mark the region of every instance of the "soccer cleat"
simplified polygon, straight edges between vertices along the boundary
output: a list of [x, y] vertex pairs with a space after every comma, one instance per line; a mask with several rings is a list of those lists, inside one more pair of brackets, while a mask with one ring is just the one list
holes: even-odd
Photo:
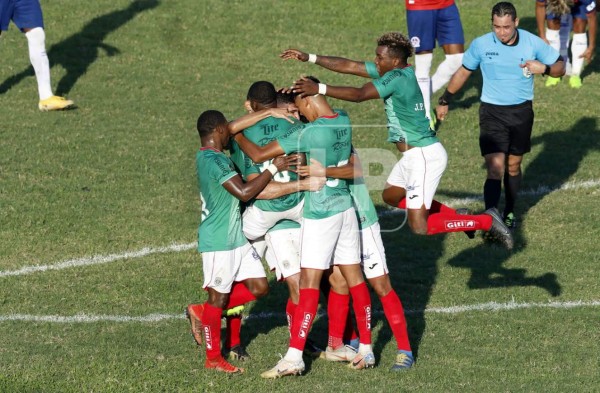
[[516, 229], [517, 225], [517, 221], [514, 215], [514, 213], [510, 212], [510, 213], [504, 215], [504, 221], [505, 225], [509, 228], [509, 230], [513, 231]]
[[560, 83], [561, 79], [560, 77], [552, 77], [548, 76], [546, 79], [545, 86], [548, 87], [552, 87], [557, 85]]
[[261, 376], [262, 378], [273, 379], [285, 376], [292, 375], [300, 375], [304, 371], [305, 367], [303, 360], [296, 362], [292, 362], [282, 358], [273, 368], [269, 370], [262, 373]]
[[312, 340], [308, 339], [307, 340], [304, 349], [303, 354], [309, 357], [314, 358], [319, 358], [324, 352], [324, 350], [317, 346]]
[[349, 345], [342, 345], [335, 349], [329, 346], [327, 346], [326, 350], [321, 353], [320, 357], [329, 361], [340, 362], [347, 362], [351, 361], [355, 358], [357, 354], [356, 350]]
[[392, 371], [402, 371], [407, 370], [413, 366], [414, 362], [414, 360], [412, 356], [404, 351], [400, 351], [400, 349], [397, 353], [394, 365], [391, 368]]
[[375, 357], [373, 352], [369, 352], [365, 354], [358, 353], [352, 360], [348, 365], [348, 367], [357, 370], [374, 367], [375, 363]]
[[501, 218], [500, 214], [496, 208], [491, 208], [485, 211], [485, 213], [491, 216], [493, 220], [492, 225], [489, 231], [490, 235], [494, 238], [502, 243], [508, 250], [512, 250], [514, 243], [513, 237], [511, 232], [505, 224]]
[[578, 89], [582, 87], [582, 81], [580, 77], [578, 76], [571, 76], [569, 79], [569, 84], [571, 88], [573, 88]]
[[74, 102], [63, 97], [57, 96], [52, 96], [48, 98], [39, 101], [38, 107], [40, 111], [50, 111], [67, 109], [73, 106]]
[[202, 328], [201, 319], [203, 311], [204, 305], [202, 304], [189, 304], [185, 311], [186, 318], [190, 321], [191, 329], [191, 333], [197, 345], [202, 345]]
[[[471, 213], [469, 209], [467, 208], [460, 208], [455, 210], [456, 214], [461, 215], [470, 215]], [[468, 231], [464, 231], [464, 232], [468, 237], [469, 239], [473, 239], [475, 236], [475, 230], [472, 230]]]
[[237, 316], [241, 314], [244, 310], [244, 305], [238, 305], [240, 306], [233, 307], [229, 309], [223, 310], [222, 315], [222, 317], [235, 316]]
[[219, 358], [213, 359], [206, 359], [205, 364], [205, 369], [213, 369], [217, 371], [233, 374], [243, 373], [245, 369], [234, 366], [229, 363], [221, 356], [217, 357]]
[[237, 346], [232, 347], [229, 352], [229, 358], [230, 360], [234, 360], [245, 361], [250, 359], [250, 356], [244, 348], [239, 345], [235, 345]]

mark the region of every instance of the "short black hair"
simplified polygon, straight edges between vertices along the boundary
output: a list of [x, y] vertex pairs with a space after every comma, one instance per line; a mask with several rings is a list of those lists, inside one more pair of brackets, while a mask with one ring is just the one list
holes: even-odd
[[290, 92], [286, 93], [287, 92], [278, 91], [276, 95], [277, 104], [279, 105], [288, 104], [293, 104], [294, 102], [294, 98], [295, 98], [294, 94]]
[[516, 9], [512, 3], [508, 2], [500, 2], [495, 5], [492, 9], [491, 17], [493, 22], [494, 16], [503, 17], [507, 15], [511, 16], [511, 17], [514, 22], [517, 18], [517, 13]]
[[249, 89], [247, 95], [247, 100], [260, 104], [264, 106], [276, 104], [277, 97], [277, 93], [275, 87], [271, 82], [265, 81], [257, 81], [252, 84]]
[[400, 33], [398, 32], [389, 32], [379, 37], [377, 41], [378, 46], [387, 46], [389, 54], [401, 60], [405, 63], [407, 62], [407, 59], [413, 55], [413, 47], [409, 39]]
[[220, 125], [227, 122], [226, 118], [220, 111], [214, 110], [207, 110], [202, 113], [199, 117], [197, 121], [197, 129], [199, 134], [201, 138], [208, 136]]

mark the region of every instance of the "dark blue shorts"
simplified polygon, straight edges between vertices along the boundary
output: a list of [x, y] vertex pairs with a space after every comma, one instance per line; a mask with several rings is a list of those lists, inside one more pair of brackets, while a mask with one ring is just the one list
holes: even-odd
[[0, 30], [6, 31], [11, 20], [15, 23], [20, 30], [27, 28], [44, 27], [42, 12], [39, 0], [0, 0]]
[[[572, 17], [578, 19], [587, 20], [587, 14], [595, 10], [596, 9], [594, 1], [581, 1], [574, 4], [571, 8], [571, 13]], [[560, 19], [561, 17], [560, 15], [556, 15], [552, 13], [547, 13], [547, 19]]]
[[441, 46], [449, 44], [464, 44], [464, 35], [459, 13], [457, 6], [455, 4], [438, 10], [407, 10], [407, 18], [408, 32], [412, 44], [416, 53], [433, 50], [435, 47], [435, 40]]

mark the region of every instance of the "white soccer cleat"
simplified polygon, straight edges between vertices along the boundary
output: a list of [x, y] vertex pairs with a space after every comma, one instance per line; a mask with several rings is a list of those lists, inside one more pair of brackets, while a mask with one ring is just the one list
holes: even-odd
[[262, 373], [261, 376], [262, 378], [273, 379], [289, 375], [300, 375], [304, 371], [305, 367], [303, 360], [296, 362], [292, 362], [282, 358], [276, 365], [276, 366], [269, 370]]
[[331, 348], [333, 347], [328, 346], [325, 351], [321, 353], [320, 358], [323, 358], [329, 361], [340, 362], [350, 362], [355, 358], [357, 354], [356, 350], [352, 347], [348, 345], [342, 345], [335, 349]]
[[358, 370], [367, 368], [371, 368], [375, 366], [375, 357], [372, 351], [364, 354], [358, 353], [352, 361], [348, 365], [348, 367], [354, 369]]

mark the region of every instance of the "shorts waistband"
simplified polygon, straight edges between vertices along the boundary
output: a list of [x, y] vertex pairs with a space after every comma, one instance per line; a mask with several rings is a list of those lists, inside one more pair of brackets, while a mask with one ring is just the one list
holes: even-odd
[[528, 100], [518, 104], [512, 105], [500, 105], [488, 103], [481, 101], [481, 105], [484, 106], [494, 107], [498, 108], [507, 109], [519, 109], [523, 108], [532, 107], [532, 100]]

